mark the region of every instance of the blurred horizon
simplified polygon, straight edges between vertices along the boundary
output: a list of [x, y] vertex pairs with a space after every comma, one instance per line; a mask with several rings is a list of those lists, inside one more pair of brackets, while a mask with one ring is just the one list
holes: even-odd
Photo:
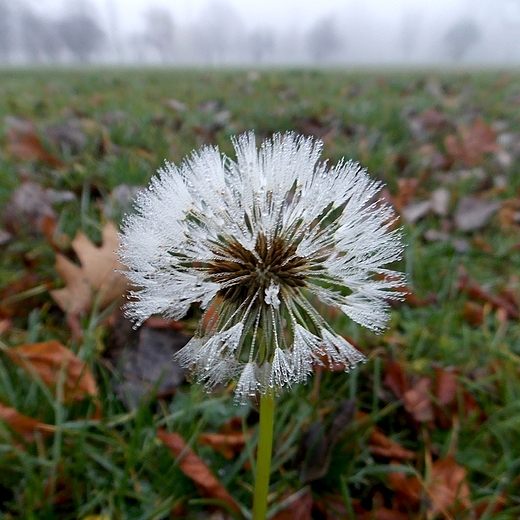
[[140, 0], [19, 0], [0, 0], [0, 65], [108, 64], [143, 65], [343, 65], [433, 65], [520, 66], [520, 0], [460, 0], [426, 1], [420, 4], [407, 0], [353, 0], [347, 1], [331, 0], [313, 1], [267, 0], [261, 3], [233, 0], [181, 0], [167, 2]]

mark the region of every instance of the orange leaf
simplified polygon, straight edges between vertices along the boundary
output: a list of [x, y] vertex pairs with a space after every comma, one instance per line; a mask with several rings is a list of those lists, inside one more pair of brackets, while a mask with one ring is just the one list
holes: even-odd
[[239, 506], [213, 474], [201, 458], [196, 455], [191, 448], [187, 447], [183, 437], [176, 433], [168, 433], [160, 428], [157, 433], [158, 437], [173, 454], [175, 457], [179, 457], [182, 452], [182, 457], [178, 462], [180, 468], [186, 476], [192, 479], [202, 495], [212, 498], [220, 500], [225, 503], [234, 511], [239, 512], [240, 510]]
[[48, 387], [56, 387], [63, 366], [65, 371], [64, 389], [64, 401], [81, 400], [87, 395], [95, 396], [97, 392], [96, 383], [87, 365], [79, 359], [68, 349], [55, 340], [47, 342], [28, 344], [13, 348], [5, 348], [4, 352], [10, 357], [13, 362], [21, 366], [29, 372], [34, 370]]
[[370, 451], [375, 455], [392, 459], [397, 459], [402, 460], [413, 459], [415, 456], [414, 452], [404, 448], [398, 443], [390, 439], [379, 430], [374, 428], [370, 437], [369, 446]]
[[11, 129], [8, 133], [8, 151], [14, 158], [29, 161], [39, 161], [53, 167], [60, 168], [64, 166], [63, 162], [58, 158], [46, 151], [38, 137], [34, 131], [29, 131], [21, 132]]
[[422, 501], [422, 497], [425, 492], [430, 499], [429, 516], [434, 518], [437, 514], [460, 508], [466, 511], [471, 508], [469, 487], [466, 481], [466, 470], [455, 462], [451, 456], [433, 462], [430, 481], [426, 482], [415, 476], [407, 477], [401, 472], [392, 472], [388, 474], [389, 482], [398, 494], [397, 498], [402, 500], [407, 509], [417, 509]]
[[0, 421], [4, 422], [27, 442], [33, 441], [37, 432], [38, 432], [43, 436], [47, 436], [54, 432], [54, 427], [40, 422], [30, 417], [21, 414], [15, 409], [0, 403]]
[[489, 303], [493, 309], [504, 309], [509, 319], [520, 319], [520, 311], [513, 302], [506, 298], [492, 294], [481, 286], [475, 281], [471, 279], [467, 273], [462, 269], [460, 269], [460, 277], [458, 283], [459, 290], [466, 292], [471, 298]]
[[391, 509], [386, 508], [381, 506], [375, 509], [368, 511], [356, 516], [356, 520], [410, 520], [410, 516], [405, 513]]
[[415, 420], [419, 422], [431, 422], [433, 419], [433, 411], [431, 399], [431, 379], [427, 377], [422, 377], [417, 383], [416, 385], [405, 392], [403, 397], [405, 410], [412, 415]]
[[469, 487], [466, 481], [466, 469], [458, 465], [452, 457], [448, 457], [435, 461], [432, 467], [432, 479], [427, 489], [431, 500], [429, 512], [433, 515], [443, 512], [454, 507], [461, 507], [467, 511], [470, 507], [470, 494]]
[[241, 452], [245, 444], [245, 439], [243, 433], [239, 432], [227, 434], [219, 433], [211, 433], [201, 434], [198, 439], [198, 444], [203, 445], [210, 446], [220, 452], [228, 459], [232, 459], [237, 452]]
[[462, 314], [466, 322], [475, 327], [480, 326], [484, 322], [485, 312], [484, 306], [481, 305], [472, 301], [465, 301], [464, 304]]

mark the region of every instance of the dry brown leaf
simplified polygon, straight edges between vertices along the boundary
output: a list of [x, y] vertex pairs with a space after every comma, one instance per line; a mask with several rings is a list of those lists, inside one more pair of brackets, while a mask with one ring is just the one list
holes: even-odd
[[178, 462], [179, 467], [185, 475], [192, 479], [202, 495], [208, 497], [220, 500], [229, 506], [233, 511], [240, 512], [239, 506], [213, 474], [201, 458], [196, 455], [191, 448], [188, 447], [182, 436], [176, 433], [168, 433], [161, 429], [157, 431], [158, 437], [173, 454], [176, 457], [182, 456]]
[[503, 309], [509, 319], [520, 319], [520, 311], [516, 305], [508, 298], [501, 296], [493, 295], [471, 278], [465, 270], [461, 268], [459, 272], [458, 290], [466, 292], [470, 298], [490, 304], [492, 308], [496, 310]]
[[13, 362], [21, 366], [30, 373], [35, 371], [47, 386], [54, 388], [59, 381], [61, 370], [65, 369], [65, 374], [63, 390], [63, 401], [80, 400], [88, 395], [95, 396], [97, 392], [96, 383], [88, 366], [68, 349], [55, 340], [45, 342], [22, 345], [18, 347], [3, 349]]
[[448, 152], [455, 160], [469, 167], [472, 167], [482, 162], [486, 153], [497, 152], [501, 149], [496, 140], [496, 133], [490, 125], [486, 125], [481, 119], [476, 119], [471, 127], [459, 126], [457, 135], [450, 135], [445, 138], [445, 145]]
[[228, 459], [232, 459], [236, 453], [240, 453], [245, 445], [245, 438], [243, 432], [237, 432], [228, 434], [218, 433], [211, 433], [201, 434], [198, 439], [198, 444], [203, 445], [210, 446], [224, 455]]
[[29, 442], [34, 440], [35, 436], [39, 434], [45, 437], [53, 433], [55, 429], [52, 425], [48, 425], [40, 422], [32, 418], [19, 413], [16, 409], [6, 406], [0, 402], [0, 421], [5, 422], [8, 426], [25, 440]]
[[97, 298], [101, 309], [120, 298], [126, 290], [128, 281], [125, 276], [116, 270], [125, 268], [119, 261], [116, 252], [119, 246], [119, 240], [116, 227], [109, 221], [102, 230], [103, 244], [99, 247], [93, 244], [82, 232], [78, 232], [72, 243], [72, 247], [80, 260], [81, 266], [77, 265], [61, 254], [57, 255], [55, 266], [67, 285], [63, 288], [52, 290], [51, 295], [58, 305], [72, 319], [77, 319], [83, 314], [89, 311]]
[[[26, 316], [30, 312], [34, 305], [38, 304], [36, 297], [32, 298], [18, 297], [18, 295], [29, 292], [42, 283], [38, 276], [34, 271], [27, 271], [19, 278], [12, 281], [0, 289], [0, 318], [11, 318], [15, 316]], [[41, 291], [45, 291], [44, 285]]]
[[384, 384], [387, 386], [398, 399], [402, 399], [409, 386], [401, 363], [391, 357], [388, 357], [385, 368]]
[[398, 443], [390, 439], [378, 429], [374, 428], [371, 434], [369, 444], [369, 449], [374, 455], [384, 457], [391, 459], [406, 460], [413, 459], [415, 456], [414, 452], [403, 447]]
[[[313, 499], [312, 494], [309, 490], [292, 502], [285, 508], [270, 518], [273, 520], [292, 520], [296, 519], [301, 520], [312, 520]], [[291, 496], [287, 493], [283, 495], [282, 500]]]
[[439, 459], [432, 464], [430, 481], [426, 482], [416, 476], [408, 477], [402, 472], [392, 472], [388, 474], [389, 483], [397, 491], [394, 500], [394, 505], [399, 505], [399, 509], [418, 510], [425, 494], [429, 499], [428, 517], [432, 518], [441, 512], [446, 518], [448, 512], [461, 510], [469, 511], [471, 507], [469, 487], [466, 480], [466, 469], [458, 465], [452, 457], [449, 456], [443, 459]]
[[419, 422], [431, 422], [433, 419], [433, 410], [431, 398], [431, 390], [432, 382], [429, 377], [421, 377], [415, 385], [405, 392], [403, 397], [405, 410], [412, 415], [415, 420]]
[[499, 210], [499, 214], [498, 214], [500, 225], [504, 230], [513, 230], [520, 231], [520, 198], [516, 198], [514, 199], [509, 199], [503, 201]]
[[427, 487], [427, 492], [431, 499], [431, 504], [429, 508], [429, 514], [434, 515], [444, 512], [448, 510], [461, 508], [467, 512], [471, 507], [469, 486], [466, 481], [466, 469], [458, 465], [452, 457], [437, 460], [433, 464], [431, 481]]
[[63, 167], [64, 163], [58, 158], [49, 153], [44, 147], [34, 131], [20, 132], [13, 128], [7, 133], [8, 143], [7, 149], [12, 158], [28, 161], [36, 161], [44, 163], [52, 167], [59, 168]]
[[408, 513], [404, 513], [396, 510], [386, 508], [381, 506], [356, 516], [356, 520], [410, 520], [410, 517]]

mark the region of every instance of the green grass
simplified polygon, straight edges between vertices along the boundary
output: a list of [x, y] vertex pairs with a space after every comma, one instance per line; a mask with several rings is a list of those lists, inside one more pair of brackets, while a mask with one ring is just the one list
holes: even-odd
[[[448, 186], [435, 171], [423, 165], [421, 153], [404, 114], [437, 107], [455, 123], [469, 125], [476, 116], [488, 124], [507, 123], [507, 132], [520, 132], [519, 77], [518, 73], [261, 70], [255, 75], [245, 70], [2, 70], [0, 78], [0, 120], [8, 116], [31, 118], [46, 149], [63, 160], [66, 167], [57, 171], [42, 163], [22, 161], [9, 155], [7, 133], [0, 134], [0, 208], [26, 176], [46, 187], [74, 192], [77, 200], [58, 204], [58, 232], [72, 237], [78, 229], [98, 241], [104, 217], [101, 203], [111, 200], [112, 189], [121, 184], [144, 185], [165, 159], [175, 162], [209, 141], [231, 155], [230, 135], [254, 128], [259, 137], [286, 130], [304, 131], [310, 123], [332, 131], [326, 135], [324, 156], [334, 163], [344, 156], [362, 162], [372, 176], [384, 180], [393, 196], [398, 193], [398, 178], [420, 178], [419, 200], [441, 185], [450, 188], [452, 209], [461, 196], [484, 192], [480, 182], [457, 180]], [[315, 500], [332, 493], [344, 501], [348, 512], [381, 500], [390, 508], [394, 494], [388, 479], [390, 461], [369, 452], [370, 425], [377, 424], [386, 434], [417, 454], [416, 460], [404, 463], [409, 474], [428, 474], [428, 457], [443, 458], [453, 449], [456, 462], [466, 469], [472, 504], [481, 504], [480, 519], [516, 519], [520, 513], [520, 325], [516, 319], [501, 323], [490, 309], [481, 325], [471, 325], [464, 317], [464, 305], [471, 297], [457, 289], [459, 266], [494, 295], [509, 283], [519, 294], [520, 232], [504, 228], [495, 216], [482, 230], [470, 233], [452, 232], [452, 237], [467, 239], [469, 251], [458, 254], [450, 243], [424, 241], [424, 231], [443, 227], [440, 217], [430, 216], [418, 223], [404, 225], [405, 255], [397, 269], [403, 269], [418, 297], [436, 296], [435, 302], [416, 307], [404, 303], [394, 307], [388, 332], [379, 337], [338, 316], [334, 318], [333, 328], [352, 337], [369, 356], [369, 362], [351, 374], [325, 373], [305, 386], [292, 388], [277, 399], [271, 484], [274, 509], [290, 494], [300, 490], [298, 450], [305, 430], [318, 418], [330, 421], [340, 402], [351, 397], [368, 417], [348, 425], [335, 446], [328, 475], [309, 485]], [[14, 366], [4, 354], [0, 354], [0, 402], [57, 427], [55, 435], [26, 443], [0, 425], [0, 518], [77, 519], [103, 513], [112, 519], [194, 518], [207, 508], [193, 483], [183, 473], [174, 457], [155, 437], [158, 426], [181, 434], [246, 511], [251, 505], [252, 475], [244, 466], [254, 461], [257, 421], [256, 406], [236, 407], [228, 390], [209, 397], [198, 388], [183, 384], [171, 399], [157, 398], [152, 391], [135, 410], [127, 411], [112, 391], [119, 375], [104, 362], [102, 352], [109, 339], [108, 311], [84, 316], [82, 344], [72, 341], [65, 317], [54, 304], [45, 286], [60, 287], [51, 244], [23, 228], [8, 244], [1, 246], [0, 292], [29, 271], [35, 274], [36, 294], [21, 294], [11, 318], [12, 326], [0, 338], [6, 346], [57, 339], [89, 363], [97, 379], [102, 413], [98, 419], [93, 400], [64, 405], [39, 379]], [[467, 413], [463, 402], [458, 408], [453, 427], [430, 427], [413, 422], [384, 383], [387, 353], [399, 361], [409, 376], [434, 376], [434, 367], [455, 367], [460, 394], [469, 393], [482, 413], [479, 418]], [[244, 429], [253, 433], [246, 449], [231, 460], [196, 442], [201, 433], [216, 432], [234, 416], [241, 416]], [[48, 140], [47, 126], [80, 118], [88, 141], [80, 152], [66, 155]], [[513, 156], [511, 167], [500, 167], [491, 153], [480, 165], [491, 180], [502, 175], [505, 186], [488, 196], [500, 200], [518, 197], [520, 158]], [[119, 122], [102, 125], [103, 116], [118, 109], [126, 115]], [[172, 98], [187, 104], [186, 112], [176, 112], [163, 103]], [[102, 137], [118, 149], [116, 153], [100, 153]], [[229, 120], [220, 126], [214, 114], [229, 110]], [[427, 500], [410, 518], [426, 518]], [[443, 135], [437, 134], [429, 140], [444, 152]], [[451, 511], [452, 518], [471, 518], [469, 511]], [[203, 110], [204, 102], [219, 102], [216, 111]], [[444, 97], [437, 97], [430, 86], [442, 85]], [[504, 502], [500, 511], [492, 509], [495, 499]], [[489, 246], [489, 251], [482, 249], [474, 238]], [[465, 168], [455, 163], [452, 172]]]

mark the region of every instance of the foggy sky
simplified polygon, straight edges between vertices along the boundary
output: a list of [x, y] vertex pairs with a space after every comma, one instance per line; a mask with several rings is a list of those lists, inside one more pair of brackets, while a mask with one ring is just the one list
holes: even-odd
[[[518, 65], [520, 61], [520, 0], [334, 0], [15, 0], [0, 0], [11, 12], [12, 27], [7, 39], [0, 34], [0, 60], [9, 63], [36, 62], [40, 63], [101, 62], [226, 65], [254, 62], [268, 64], [457, 64]], [[75, 27], [71, 15], [79, 13], [87, 20], [99, 39], [94, 41], [84, 34], [82, 43], [74, 42], [75, 28], [84, 26], [77, 21]], [[22, 10], [32, 16], [29, 26], [21, 14]], [[39, 35], [47, 46], [39, 47]], [[2, 52], [2, 41], [10, 47]], [[81, 52], [81, 45], [89, 46], [85, 52]]]

